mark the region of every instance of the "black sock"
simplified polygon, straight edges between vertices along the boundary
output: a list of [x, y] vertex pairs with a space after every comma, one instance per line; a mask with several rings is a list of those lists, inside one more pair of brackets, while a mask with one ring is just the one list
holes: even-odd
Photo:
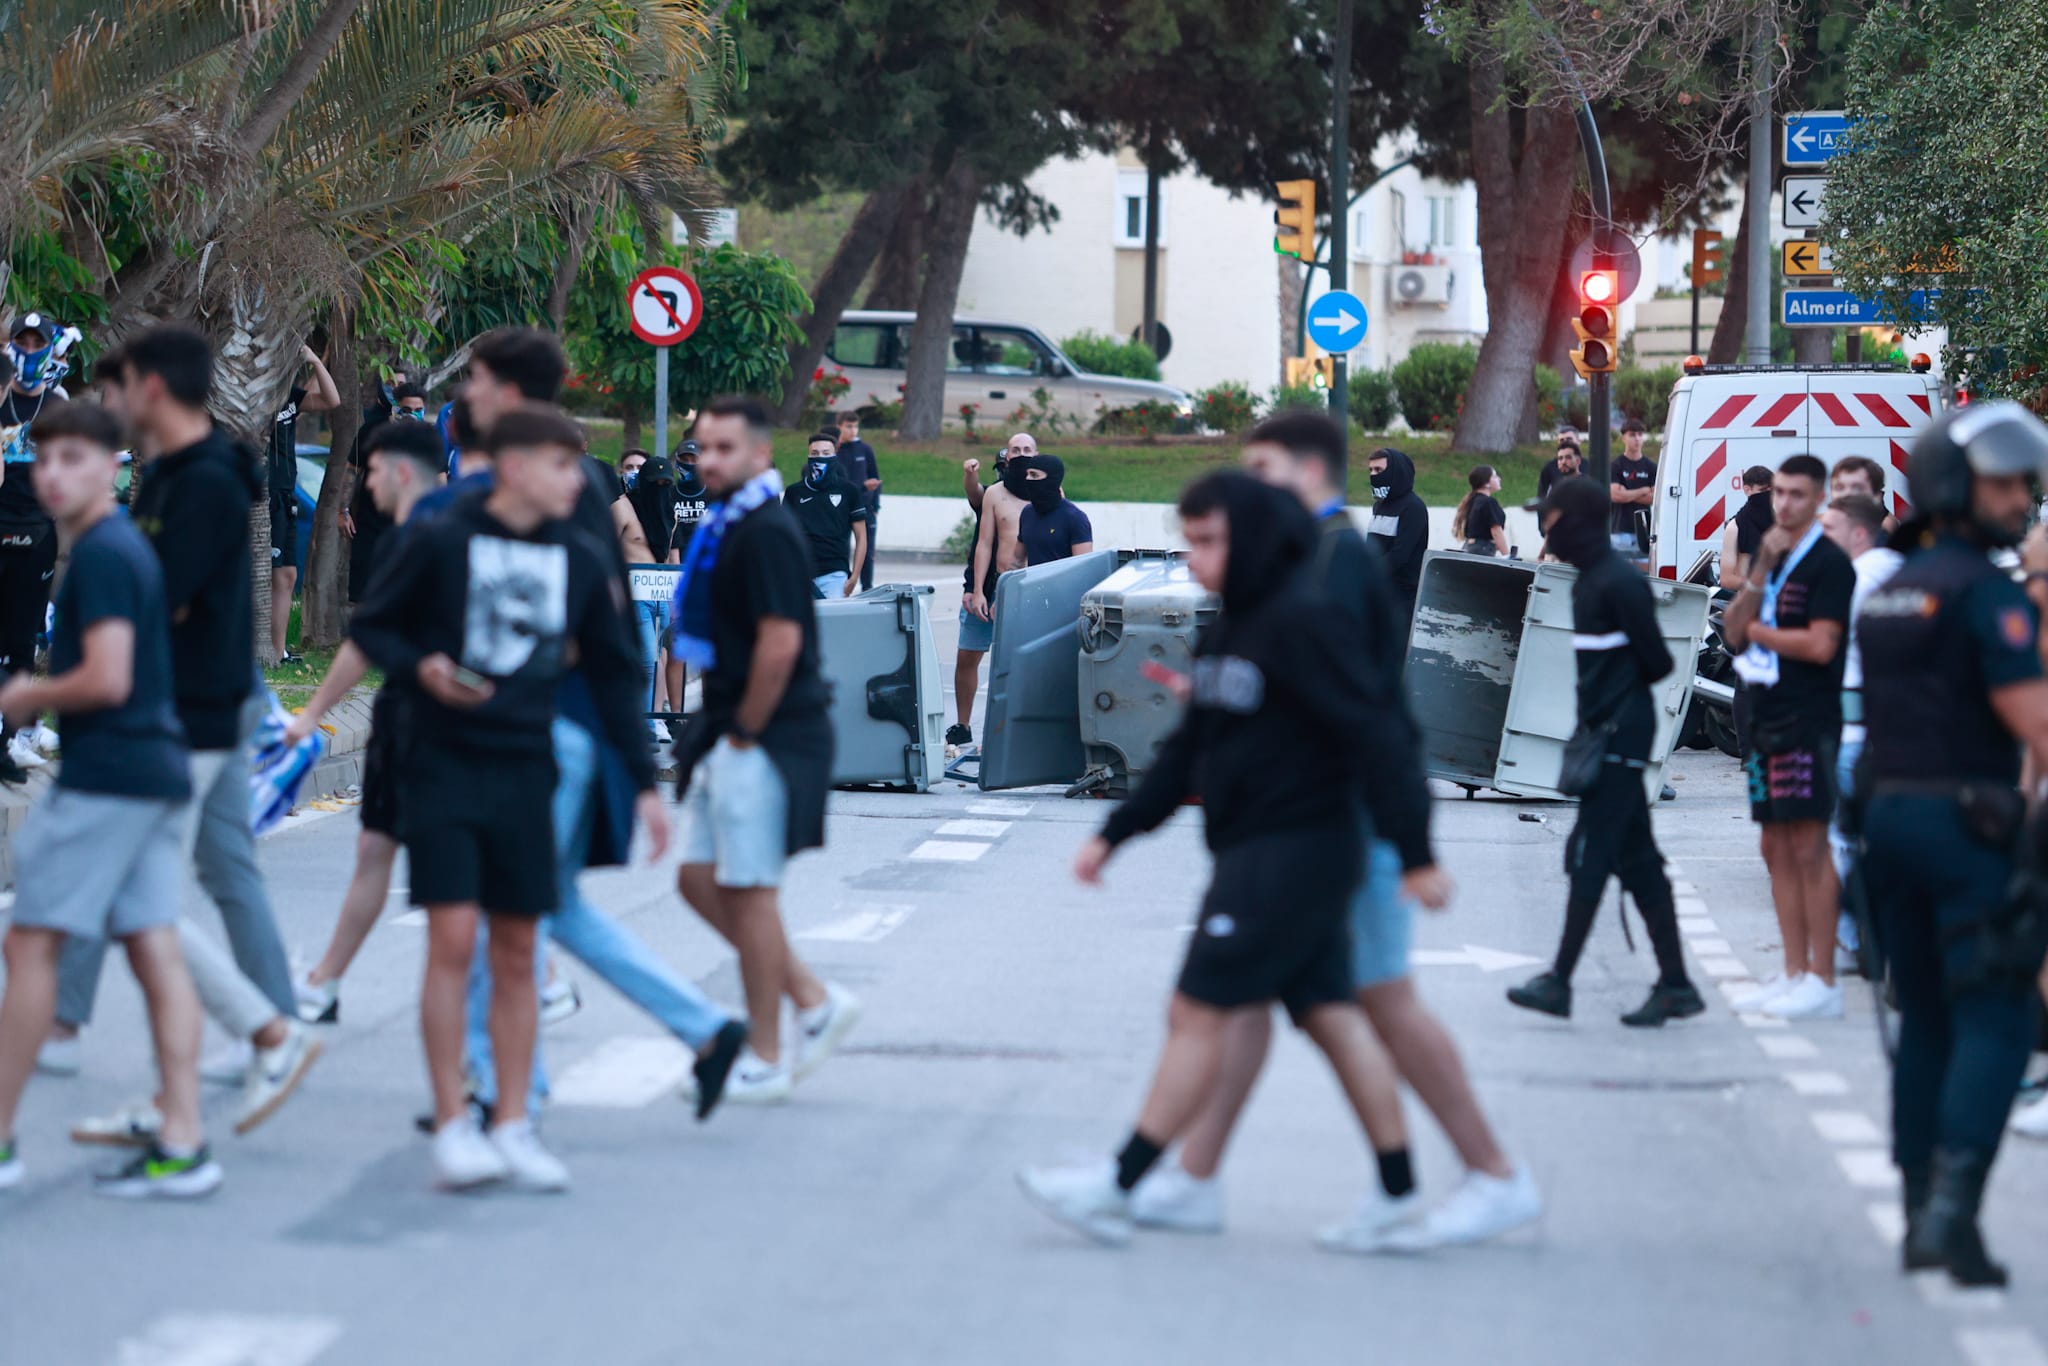
[[1117, 1182], [1119, 1189], [1129, 1192], [1162, 1156], [1163, 1148], [1145, 1137], [1142, 1133], [1135, 1131], [1117, 1158], [1118, 1169]]
[[1398, 1199], [1413, 1192], [1415, 1185], [1409, 1151], [1406, 1147], [1376, 1154], [1382, 1187], [1387, 1196]]

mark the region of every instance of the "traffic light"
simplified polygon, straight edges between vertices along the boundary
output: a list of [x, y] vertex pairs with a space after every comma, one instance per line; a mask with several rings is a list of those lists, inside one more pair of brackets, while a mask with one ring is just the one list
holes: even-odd
[[1724, 279], [1725, 261], [1723, 250], [1723, 234], [1718, 231], [1702, 228], [1693, 230], [1693, 252], [1691, 282], [1696, 287], [1720, 282]]
[[1295, 389], [1307, 387], [1329, 389], [1334, 384], [1334, 358], [1328, 355], [1318, 355], [1311, 357], [1287, 357], [1284, 362], [1284, 380], [1286, 388]]
[[1313, 262], [1316, 212], [1316, 182], [1311, 179], [1276, 182], [1276, 194], [1279, 204], [1274, 215], [1276, 230], [1274, 248], [1276, 252]]
[[1595, 373], [1611, 373], [1616, 369], [1618, 348], [1617, 313], [1620, 292], [1618, 271], [1610, 270], [1590, 270], [1581, 275], [1579, 287], [1580, 311], [1572, 326], [1581, 344], [1571, 352], [1572, 365], [1581, 378]]

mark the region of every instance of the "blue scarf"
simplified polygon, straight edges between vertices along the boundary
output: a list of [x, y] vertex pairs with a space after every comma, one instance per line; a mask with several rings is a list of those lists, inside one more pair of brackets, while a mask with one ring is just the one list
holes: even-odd
[[[1782, 587], [1806, 555], [1822, 539], [1822, 528], [1817, 518], [1793, 550], [1767, 578], [1757, 620], [1763, 626], [1773, 628], [1777, 626], [1777, 606]], [[1736, 671], [1751, 687], [1766, 688], [1776, 686], [1780, 679], [1780, 659], [1776, 652], [1752, 641], [1747, 649], [1733, 661]]]
[[711, 585], [723, 537], [729, 527], [761, 506], [779, 499], [783, 490], [781, 476], [772, 467], [751, 479], [726, 499], [711, 503], [690, 541], [671, 604], [671, 619], [675, 623], [671, 656], [703, 671], [716, 666], [717, 657], [712, 635]]

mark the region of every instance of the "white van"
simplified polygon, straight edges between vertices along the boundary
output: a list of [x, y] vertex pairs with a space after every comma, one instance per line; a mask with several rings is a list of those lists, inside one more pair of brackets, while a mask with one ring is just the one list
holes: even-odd
[[1759, 464], [1775, 470], [1788, 456], [1810, 452], [1829, 466], [1853, 454], [1873, 459], [1886, 471], [1885, 498], [1890, 509], [1902, 518], [1912, 502], [1905, 475], [1907, 451], [1915, 434], [1941, 409], [1941, 388], [1925, 356], [1915, 356], [1910, 370], [1872, 364], [1801, 368], [1792, 365], [1708, 366], [1690, 359], [1672, 394], [1658, 466], [1658, 494], [1652, 506], [1652, 571], [1671, 580], [1685, 573], [1703, 553], [1719, 549], [1724, 526], [1745, 501], [1741, 479], [1745, 469]]
[[[956, 318], [948, 358], [943, 418], [949, 426], [958, 426], [963, 405], [978, 405], [977, 421], [990, 427], [1001, 427], [1015, 408], [1031, 405], [1033, 390], [1045, 388], [1055, 411], [1086, 428], [1104, 412], [1148, 401], [1168, 404], [1180, 418], [1192, 415], [1192, 398], [1186, 391], [1164, 383], [1095, 374], [1076, 365], [1037, 329], [1021, 323], [975, 318]], [[843, 370], [851, 385], [842, 403], [849, 407], [901, 400], [914, 313], [851, 309], [844, 314], [826, 350], [829, 363]]]

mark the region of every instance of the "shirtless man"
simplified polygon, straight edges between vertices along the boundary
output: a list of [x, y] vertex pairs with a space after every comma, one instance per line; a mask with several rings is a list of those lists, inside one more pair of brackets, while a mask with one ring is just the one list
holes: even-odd
[[[1001, 478], [983, 488], [978, 479], [979, 461], [969, 460], [963, 463], [965, 494], [978, 519], [976, 542], [965, 577], [963, 603], [959, 616], [960, 640], [955, 669], [956, 723], [946, 731], [947, 761], [957, 758], [962, 747], [972, 743], [971, 716], [982, 660], [992, 645], [993, 584], [1000, 573], [1026, 566], [1018, 540], [1019, 519], [1026, 502], [1004, 488]], [[1036, 439], [1027, 432], [1014, 434], [998, 461], [998, 474], [1007, 460], [1037, 455]]]

